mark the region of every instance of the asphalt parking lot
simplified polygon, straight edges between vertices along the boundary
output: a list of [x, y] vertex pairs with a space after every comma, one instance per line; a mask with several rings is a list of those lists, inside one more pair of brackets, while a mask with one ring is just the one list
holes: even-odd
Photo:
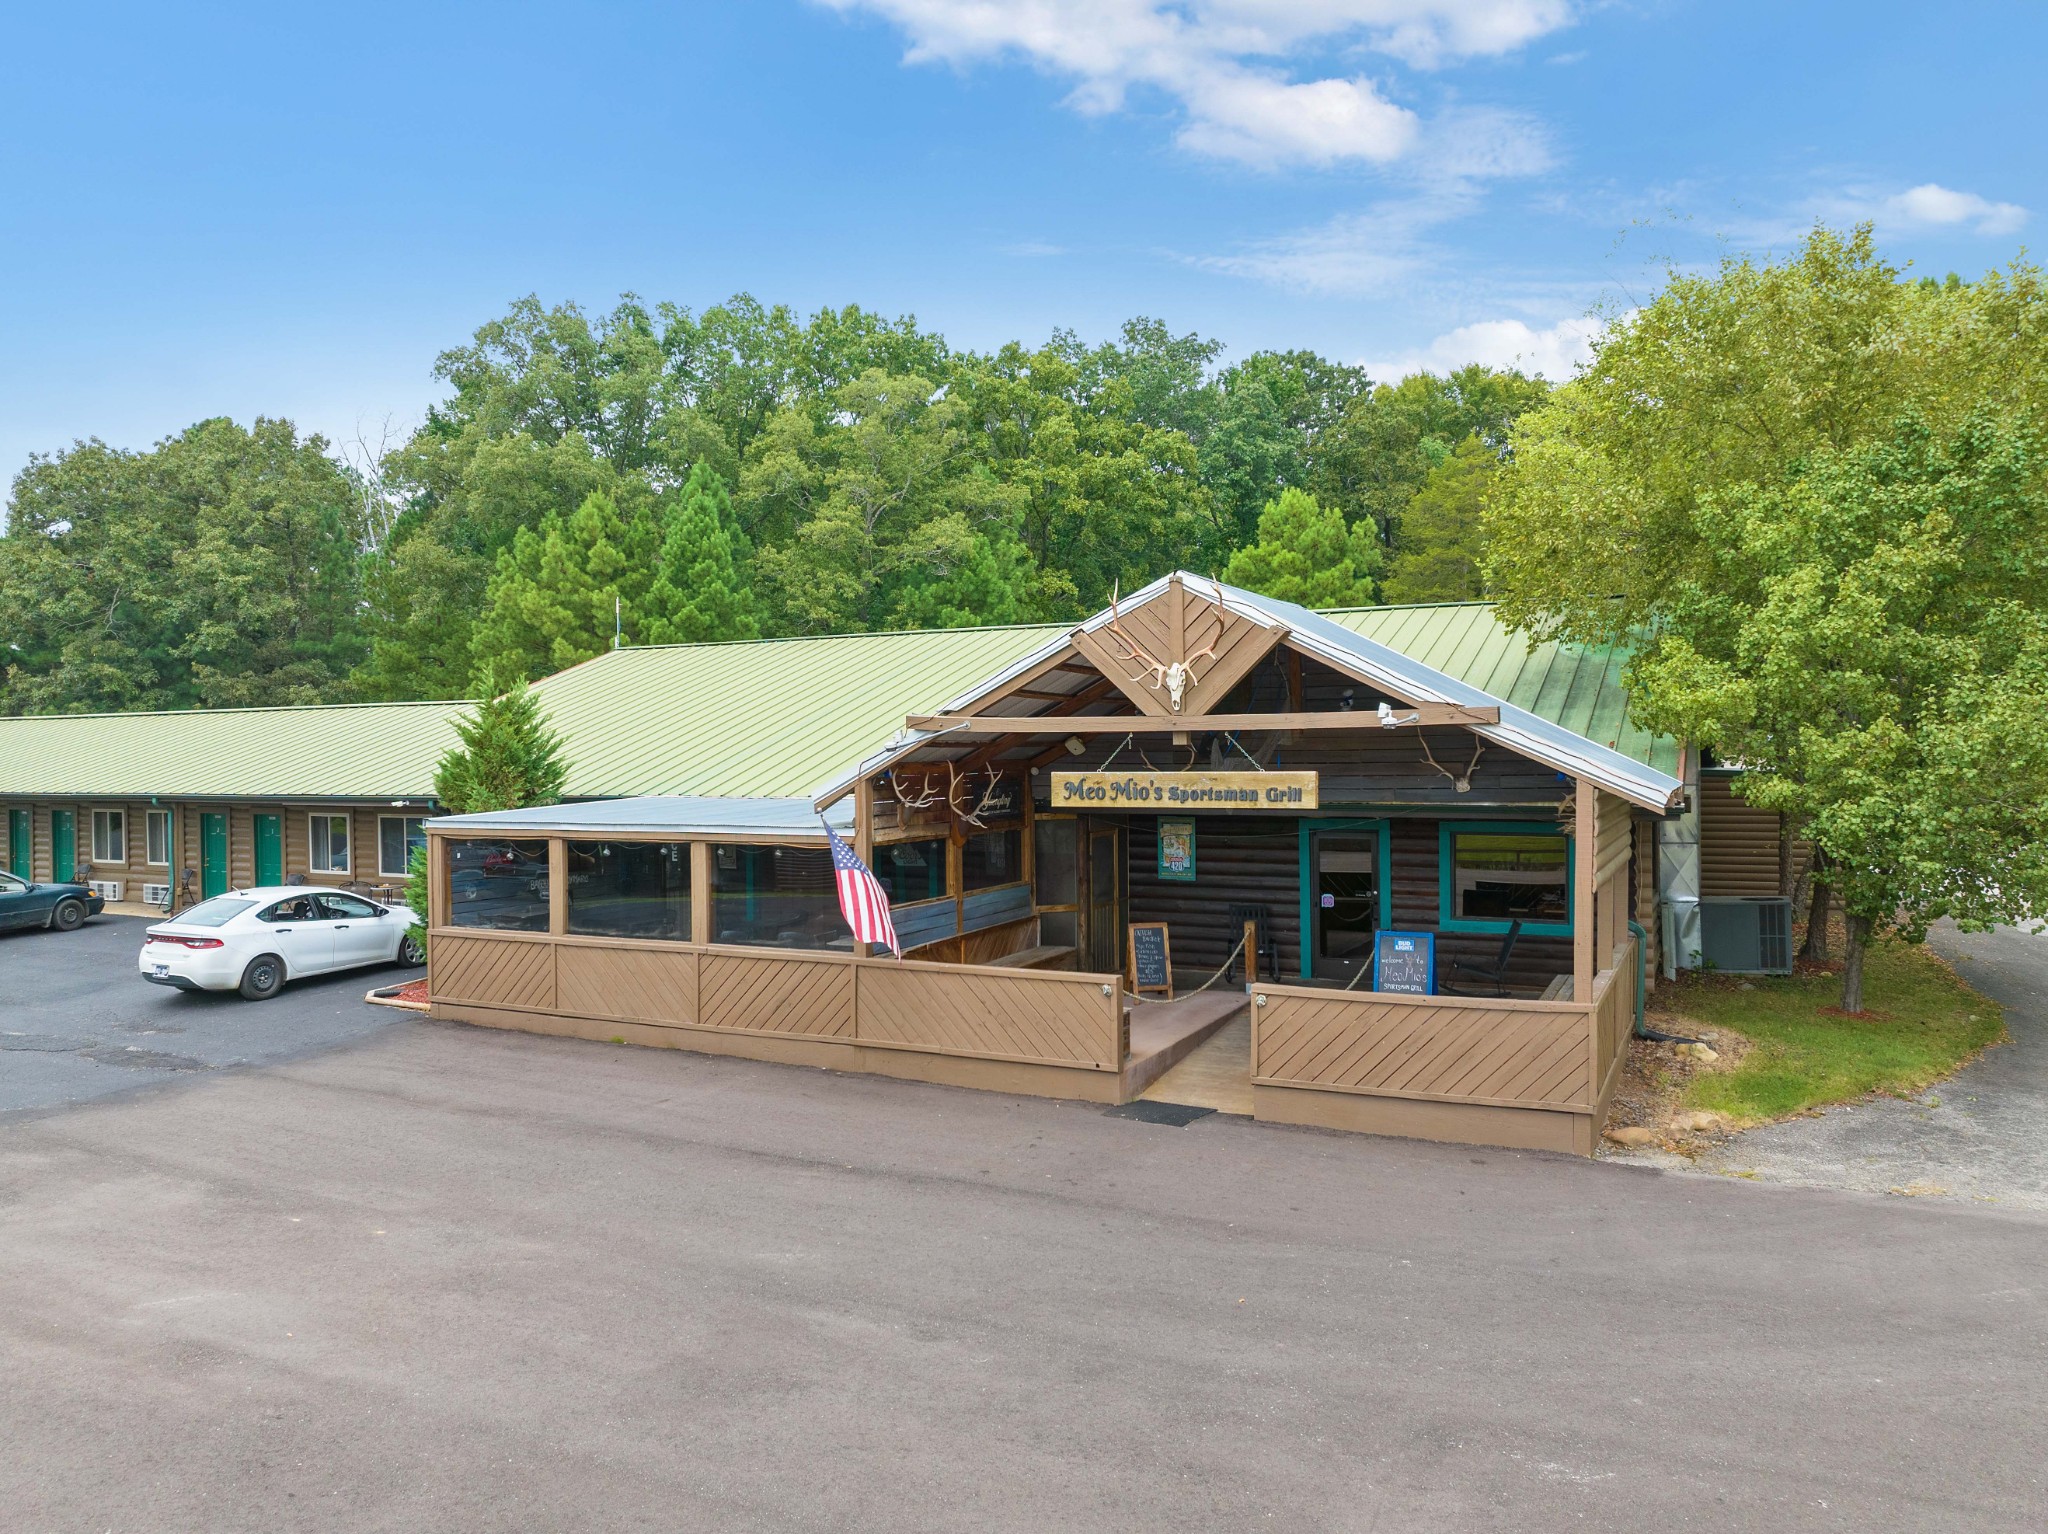
[[295, 982], [269, 1003], [249, 1003], [233, 993], [189, 993], [149, 984], [136, 971], [136, 955], [149, 922], [138, 917], [98, 916], [73, 933], [27, 930], [0, 933], [0, 1115], [76, 1103], [226, 1068], [290, 1059], [385, 1027], [404, 1014], [363, 1005], [361, 998], [372, 985], [398, 982], [421, 972], [391, 968], [359, 969]]
[[245, 1009], [298, 1042], [298, 1057], [232, 1071], [176, 1073], [152, 1090], [0, 1122], [0, 1507], [19, 1530], [677, 1529], [2036, 1530], [2048, 1519], [2048, 1305], [2041, 1272], [2048, 1220], [2032, 1213], [1674, 1176], [1634, 1167], [1263, 1126], [1219, 1114], [1176, 1129], [1069, 1104], [423, 1022], [361, 1006], [359, 975]]

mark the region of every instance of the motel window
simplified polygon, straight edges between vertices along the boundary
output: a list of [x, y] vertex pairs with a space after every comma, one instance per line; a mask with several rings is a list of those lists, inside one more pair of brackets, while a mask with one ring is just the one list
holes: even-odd
[[1014, 829], [981, 833], [968, 838], [963, 849], [962, 874], [964, 889], [969, 891], [1021, 881], [1023, 877], [1022, 831]]
[[903, 904], [943, 897], [948, 893], [946, 880], [947, 842], [941, 838], [885, 844], [874, 848], [872, 869], [893, 904]]
[[1517, 920], [1533, 931], [1569, 932], [1571, 919], [1569, 886], [1571, 855], [1567, 837], [1545, 828], [1446, 826], [1442, 830], [1444, 926], [1469, 930], [1500, 930]]
[[125, 812], [118, 810], [96, 810], [92, 812], [92, 862], [100, 864], [126, 864]]
[[168, 867], [170, 863], [170, 812], [163, 810], [151, 810], [146, 812], [145, 820], [146, 834], [146, 862], [150, 867]]
[[547, 933], [550, 923], [548, 842], [542, 840], [479, 839], [449, 839], [446, 844], [451, 926]]
[[712, 853], [713, 936], [720, 943], [811, 949], [852, 947], [852, 936], [839, 908], [829, 852], [821, 848], [786, 846], [717, 845]]
[[572, 934], [688, 941], [691, 935], [691, 893], [690, 846], [685, 843], [653, 843], [572, 841], [568, 843], [568, 932]]
[[410, 871], [412, 854], [425, 848], [424, 818], [420, 817], [401, 817], [385, 816], [379, 818], [379, 866], [381, 874], [387, 876], [406, 876]]
[[309, 816], [309, 868], [316, 873], [348, 873], [350, 868], [349, 816], [345, 814], [326, 814], [316, 813]]

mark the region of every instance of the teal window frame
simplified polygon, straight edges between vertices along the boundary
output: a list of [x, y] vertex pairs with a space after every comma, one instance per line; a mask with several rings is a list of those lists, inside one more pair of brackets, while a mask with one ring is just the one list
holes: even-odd
[[1576, 839], [1566, 834], [1557, 823], [1506, 821], [1443, 821], [1439, 823], [1439, 930], [1455, 932], [1505, 934], [1513, 919], [1465, 918], [1456, 916], [1452, 888], [1452, 836], [1461, 832], [1479, 834], [1529, 834], [1559, 837], [1565, 842], [1566, 857], [1565, 874], [1568, 919], [1564, 923], [1523, 921], [1521, 929], [1524, 934], [1566, 936], [1575, 934], [1576, 910]]
[[1381, 931], [1392, 927], [1390, 822], [1387, 818], [1321, 817], [1298, 820], [1298, 857], [1300, 978], [1314, 979], [1313, 937], [1315, 916], [1312, 877], [1313, 834], [1322, 831], [1369, 831], [1376, 834], [1379, 898], [1378, 926]]

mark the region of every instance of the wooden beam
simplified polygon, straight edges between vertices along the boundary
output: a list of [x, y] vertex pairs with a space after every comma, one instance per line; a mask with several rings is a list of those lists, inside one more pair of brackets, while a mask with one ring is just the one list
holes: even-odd
[[[1105, 734], [1279, 730], [1360, 730], [1384, 728], [1375, 709], [1358, 710], [1173, 716], [1137, 715], [1045, 716], [938, 715], [909, 717], [907, 727], [917, 730], [1019, 735], [1101, 735]], [[1397, 727], [1497, 725], [1499, 708], [1441, 704], [1404, 705], [1394, 710]]]

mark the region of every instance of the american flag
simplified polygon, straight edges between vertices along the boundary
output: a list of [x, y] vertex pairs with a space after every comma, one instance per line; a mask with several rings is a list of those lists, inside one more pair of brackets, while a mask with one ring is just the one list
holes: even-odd
[[892, 922], [888, 898], [873, 873], [828, 825], [827, 829], [840, 907], [857, 941], [885, 946], [901, 959], [902, 951]]

